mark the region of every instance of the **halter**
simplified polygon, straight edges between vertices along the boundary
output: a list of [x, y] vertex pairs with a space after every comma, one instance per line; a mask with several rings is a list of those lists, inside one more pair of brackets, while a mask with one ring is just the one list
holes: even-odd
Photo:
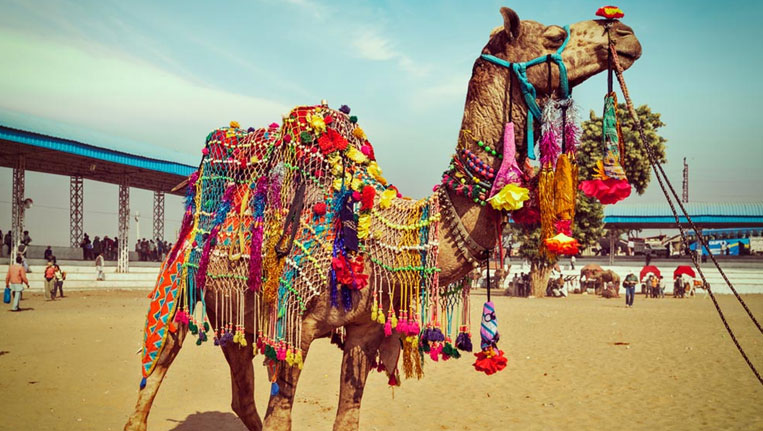
[[563, 27], [566, 33], [566, 37], [563, 43], [554, 54], [544, 55], [528, 61], [520, 63], [512, 63], [505, 60], [489, 54], [482, 54], [481, 58], [500, 66], [510, 69], [517, 77], [524, 100], [528, 108], [527, 121], [527, 139], [528, 157], [534, 161], [536, 158], [534, 148], [533, 123], [533, 117], [541, 118], [541, 110], [536, 100], [536, 91], [534, 86], [530, 82], [527, 77], [527, 68], [536, 65], [546, 62], [554, 62], [558, 66], [560, 75], [560, 87], [563, 98], [569, 97], [569, 88], [567, 76], [567, 70], [562, 59], [562, 53], [569, 41], [570, 36], [569, 25]]

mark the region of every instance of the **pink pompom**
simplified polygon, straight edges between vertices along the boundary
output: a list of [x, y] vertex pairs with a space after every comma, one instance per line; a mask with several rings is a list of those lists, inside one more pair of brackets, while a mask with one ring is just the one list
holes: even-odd
[[278, 124], [274, 122], [275, 123], [271, 123], [269, 126], [270, 129], [275, 129], [279, 128], [279, 124]]
[[441, 346], [437, 345], [439, 346], [432, 346], [429, 353], [430, 357], [433, 361], [439, 361], [439, 353], [441, 349]]
[[385, 324], [384, 329], [385, 336], [389, 337], [392, 333], [391, 320], [389, 319], [387, 319]]
[[206, 156], [207, 155], [209, 154], [209, 149], [206, 147], [202, 149], [202, 154]]
[[398, 322], [397, 327], [395, 328], [398, 333], [403, 334], [407, 334], [408, 332], [408, 327], [407, 323], [404, 319], [400, 319]]

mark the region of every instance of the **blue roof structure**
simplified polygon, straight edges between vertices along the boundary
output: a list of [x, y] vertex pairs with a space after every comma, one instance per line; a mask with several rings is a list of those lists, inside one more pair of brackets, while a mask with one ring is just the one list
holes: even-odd
[[180, 194], [185, 192], [179, 187], [197, 167], [170, 160], [158, 159], [105, 148], [77, 141], [4, 126], [0, 126], [0, 166], [15, 167], [19, 161], [23, 159], [26, 170], [69, 176], [78, 176], [97, 181], [120, 184], [127, 179], [130, 186], [149, 190]]
[[[691, 202], [683, 204], [694, 223], [699, 227], [716, 227], [720, 228], [745, 227], [763, 227], [763, 202], [713, 203]], [[659, 228], [675, 227], [675, 218], [667, 203], [662, 204], [620, 204], [604, 206], [604, 223], [610, 227], [626, 227]], [[679, 215], [681, 223], [688, 222], [677, 205], [676, 210]]]
[[150, 158], [94, 146], [76, 141], [0, 126], [0, 139], [81, 156], [165, 173], [184, 176], [188, 176], [195, 171], [196, 167], [169, 161]]

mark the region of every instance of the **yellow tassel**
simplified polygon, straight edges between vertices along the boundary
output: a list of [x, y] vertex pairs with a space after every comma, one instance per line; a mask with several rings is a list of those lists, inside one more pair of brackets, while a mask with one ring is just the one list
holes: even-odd
[[544, 166], [541, 171], [538, 186], [540, 214], [541, 218], [541, 248], [542, 252], [548, 253], [543, 242], [546, 238], [553, 237], [553, 225], [555, 220], [554, 213], [554, 172], [551, 166]]
[[374, 301], [372, 305], [371, 314], [371, 320], [375, 322], [376, 320], [377, 322], [378, 305], [376, 301]]
[[301, 350], [298, 349], [296, 355], [294, 359], [294, 362], [300, 370], [303, 368], [303, 359]]
[[293, 353], [292, 349], [288, 349], [286, 355], [285, 360], [288, 365], [288, 366], [292, 367], [294, 365], [295, 361], [294, 353]]
[[559, 156], [554, 177], [554, 212], [557, 219], [566, 220], [572, 220], [574, 213], [575, 199], [573, 187], [572, 164], [567, 154], [563, 154]]

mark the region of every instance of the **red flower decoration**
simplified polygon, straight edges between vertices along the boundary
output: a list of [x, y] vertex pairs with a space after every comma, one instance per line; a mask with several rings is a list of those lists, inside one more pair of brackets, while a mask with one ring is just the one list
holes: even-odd
[[364, 288], [367, 284], [368, 280], [368, 275], [363, 273], [364, 267], [364, 263], [362, 255], [359, 255], [353, 258], [340, 255], [336, 257], [332, 258], [332, 267], [335, 273], [337, 281], [341, 284], [357, 290]]
[[615, 6], [603, 6], [597, 10], [596, 15], [608, 19], [618, 19], [624, 17], [624, 13], [619, 7]]
[[376, 194], [376, 190], [372, 186], [368, 185], [362, 188], [360, 199], [361, 203], [361, 210], [370, 210], [372, 207], [374, 202], [374, 198]]
[[502, 370], [506, 367], [508, 360], [505, 358], [502, 350], [494, 349], [492, 347], [486, 350], [475, 353], [476, 359], [473, 365], [477, 371], [485, 372], [488, 376]]
[[333, 129], [327, 129], [326, 133], [322, 135], [318, 138], [318, 143], [322, 153], [325, 155], [327, 155], [337, 150], [344, 151], [349, 143], [340, 133]]
[[613, 204], [628, 197], [631, 192], [631, 187], [626, 179], [619, 179], [609, 178], [605, 180], [598, 179], [583, 181], [579, 184], [579, 189], [589, 196], [597, 199], [603, 204]]
[[323, 202], [319, 202], [314, 205], [313, 210], [316, 215], [321, 216], [325, 215], [327, 210], [327, 205]]

